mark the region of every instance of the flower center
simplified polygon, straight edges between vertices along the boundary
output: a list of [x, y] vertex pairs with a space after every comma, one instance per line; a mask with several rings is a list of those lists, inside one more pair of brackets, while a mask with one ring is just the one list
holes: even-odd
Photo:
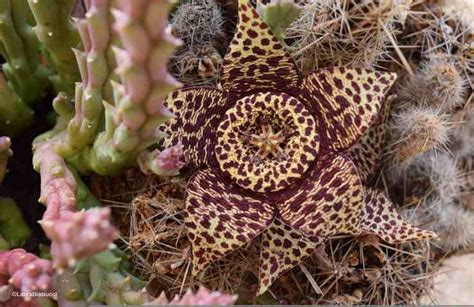
[[257, 150], [257, 151], [254, 157], [254, 161], [261, 162], [267, 158], [272, 157], [281, 160], [287, 158], [285, 152], [284, 148], [284, 144], [287, 139], [289, 135], [291, 135], [290, 129], [282, 129], [277, 132], [275, 132], [271, 123], [268, 118], [264, 118], [260, 124], [260, 131], [256, 133], [247, 132], [247, 140], [248, 144], [253, 145]]
[[299, 179], [315, 159], [318, 151], [319, 141], [316, 132], [316, 124], [314, 119], [301, 102], [287, 94], [267, 92], [251, 95], [238, 100], [233, 108], [227, 111], [217, 131], [216, 157], [222, 171], [230, 176], [238, 184], [242, 187], [259, 192], [268, 192], [281, 190], [292, 185], [295, 180]]

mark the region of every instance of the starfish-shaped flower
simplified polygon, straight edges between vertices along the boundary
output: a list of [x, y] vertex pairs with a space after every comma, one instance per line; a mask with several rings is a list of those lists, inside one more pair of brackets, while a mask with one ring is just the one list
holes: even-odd
[[185, 163], [197, 170], [188, 183], [186, 195], [185, 222], [193, 253], [193, 274], [197, 274], [210, 263], [241, 247], [261, 234], [260, 294], [264, 292], [279, 275], [296, 265], [313, 252], [324, 239], [339, 234], [359, 235], [370, 232], [391, 243], [434, 238], [433, 233], [414, 228], [403, 221], [387, 198], [383, 194], [364, 188], [363, 183], [373, 170], [377, 155], [375, 148], [381, 144], [379, 135], [382, 130], [380, 122], [361, 140], [380, 110], [386, 93], [396, 78], [394, 74], [368, 71], [363, 69], [331, 68], [319, 70], [301, 79], [294, 63], [283, 47], [247, 0], [240, 0], [237, 31], [223, 62], [221, 74], [221, 90], [213, 88], [192, 88], [176, 90], [169, 95], [165, 105], [177, 116], [160, 129], [170, 136], [164, 141], [164, 146], [183, 144]]

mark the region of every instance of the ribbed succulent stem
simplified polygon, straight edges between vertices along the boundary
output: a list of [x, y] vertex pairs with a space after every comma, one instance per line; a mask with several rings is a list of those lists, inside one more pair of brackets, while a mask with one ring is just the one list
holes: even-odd
[[[75, 172], [86, 172], [93, 171], [100, 174], [112, 174], [125, 166], [135, 164], [139, 153], [157, 141], [157, 127], [171, 116], [163, 104], [167, 94], [179, 84], [166, 71], [167, 60], [178, 42], [166, 31], [168, 9], [169, 5], [165, 0], [143, 1], [122, 1], [119, 6], [114, 0], [89, 0], [85, 2], [87, 10], [86, 19], [75, 21], [83, 44], [83, 51], [74, 50], [82, 81], [75, 86], [74, 111], [70, 107], [70, 99], [66, 93], [60, 93], [52, 104], [59, 116], [55, 128], [37, 138], [33, 144], [35, 169], [40, 173], [42, 185], [40, 201], [48, 206], [41, 223], [46, 234], [52, 241], [51, 252], [55, 266], [62, 269], [74, 266], [79, 259], [85, 259], [107, 249], [109, 243], [116, 239], [117, 233], [109, 221], [110, 210], [99, 208], [78, 212], [79, 207], [88, 207], [94, 200]], [[141, 295], [133, 292], [128, 281], [132, 277], [126, 277], [123, 285], [117, 274], [102, 270], [99, 266], [91, 266], [91, 302], [98, 299], [113, 303], [133, 303], [141, 300]], [[164, 166], [168, 172], [175, 171], [174, 165], [180, 165], [175, 156], [181, 151], [177, 148], [161, 154], [155, 167]], [[120, 82], [113, 85], [113, 96], [110, 101], [105, 101], [107, 87], [114, 76], [113, 71], [120, 77]], [[118, 35], [116, 41], [111, 30], [110, 13], [111, 7]], [[101, 290], [94, 283], [103, 281], [114, 289]], [[115, 70], [109, 54], [110, 49], [114, 51], [116, 63], [120, 66]]]
[[0, 74], [0, 133], [14, 136], [28, 126], [31, 122], [33, 118], [33, 111], [26, 106], [22, 100], [10, 87], [1, 73]]
[[48, 71], [43, 66], [39, 65], [39, 44], [36, 38], [31, 32], [31, 26], [25, 21], [29, 20], [30, 12], [23, 0], [4, 0], [0, 2], [0, 52], [7, 62], [2, 67], [9, 82], [21, 98], [26, 104], [31, 105], [38, 97], [42, 92], [47, 84]]
[[163, 105], [164, 99], [168, 93], [180, 85], [168, 73], [166, 69], [167, 60], [179, 42], [166, 30], [167, 24], [167, 13], [170, 5], [166, 0], [148, 1], [133, 1], [127, 0], [121, 2], [119, 8], [112, 11], [115, 19], [115, 28], [118, 34], [122, 48], [117, 47], [113, 49], [118, 66], [116, 72], [120, 78], [121, 84], [114, 83], [114, 92], [115, 104], [105, 103], [105, 130], [98, 137], [90, 153], [89, 161], [93, 170], [100, 174], [110, 174], [129, 164], [134, 164], [140, 152], [157, 141], [156, 127], [170, 118], [170, 114]]
[[36, 21], [35, 33], [40, 41], [47, 49], [49, 58], [58, 75], [52, 76], [51, 80], [57, 91], [65, 91], [73, 94], [75, 82], [79, 81], [79, 73], [72, 48], [77, 48], [80, 44], [79, 36], [75, 27], [70, 18], [71, 13], [75, 0], [27, 0]]
[[61, 141], [57, 148], [60, 155], [67, 159], [76, 155], [87, 146], [92, 144], [102, 122], [103, 108], [103, 95], [104, 87], [109, 76], [109, 71], [106, 54], [109, 42], [110, 34], [109, 23], [108, 18], [109, 0], [94, 0], [88, 2], [88, 11], [84, 20], [78, 20], [76, 24], [80, 34], [83, 43], [84, 51], [75, 50], [76, 59], [78, 64], [82, 80], [81, 83], [76, 84], [75, 95], [75, 114], [73, 118], [69, 123], [65, 137]]
[[79, 259], [90, 256], [107, 249], [109, 243], [116, 239], [116, 231], [110, 223], [110, 211], [106, 209], [95, 209], [77, 212], [78, 209], [93, 207], [97, 202], [87, 189], [75, 172], [54, 149], [57, 142], [64, 137], [64, 129], [71, 115], [71, 111], [67, 94], [60, 94], [52, 104], [59, 115], [56, 126], [51, 131], [40, 136], [34, 141], [33, 148], [34, 153], [33, 162], [34, 168], [41, 174], [41, 193], [40, 202], [44, 203], [47, 207], [41, 223], [46, 235], [52, 240], [51, 252], [55, 266], [59, 269], [63, 269], [73, 266]]

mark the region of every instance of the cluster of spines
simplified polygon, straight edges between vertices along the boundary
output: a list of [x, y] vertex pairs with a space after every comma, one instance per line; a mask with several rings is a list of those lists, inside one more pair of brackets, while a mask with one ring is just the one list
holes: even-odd
[[[388, 155], [391, 164], [387, 178], [392, 189], [397, 189], [403, 186], [406, 194], [418, 204], [415, 209], [409, 209], [406, 215], [410, 217], [414, 224], [431, 229], [440, 235], [439, 248], [449, 252], [474, 244], [474, 225], [471, 221], [473, 214], [465, 197], [467, 186], [467, 170], [461, 163], [466, 155], [472, 155], [471, 146], [465, 146], [469, 141], [469, 117], [470, 107], [466, 105], [468, 81], [459, 61], [461, 57], [446, 50], [442, 53], [438, 52], [430, 53], [418, 66], [416, 70], [401, 80], [396, 89], [398, 101], [391, 119], [389, 127], [390, 141], [388, 145]], [[437, 27], [447, 26], [441, 23]]]

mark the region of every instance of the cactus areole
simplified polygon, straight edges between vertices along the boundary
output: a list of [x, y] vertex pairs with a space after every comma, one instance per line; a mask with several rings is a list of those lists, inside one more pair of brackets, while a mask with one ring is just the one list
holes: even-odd
[[247, 0], [240, 0], [237, 30], [223, 63], [221, 73], [222, 90], [214, 88], [192, 88], [176, 90], [169, 95], [165, 105], [177, 116], [160, 127], [168, 136], [162, 144], [166, 147], [182, 143], [186, 163], [197, 170], [188, 183], [186, 196], [185, 221], [189, 238], [193, 246], [193, 275], [210, 264], [261, 235], [260, 293], [264, 292], [279, 275], [296, 265], [313, 252], [324, 239], [339, 234], [359, 235], [370, 232], [392, 243], [436, 237], [433, 233], [414, 228], [402, 220], [389, 200], [382, 194], [365, 188], [356, 166], [347, 153], [371, 126], [383, 103], [384, 97], [396, 78], [394, 74], [347, 68], [328, 68], [317, 71], [304, 78], [300, 77], [293, 60]]

